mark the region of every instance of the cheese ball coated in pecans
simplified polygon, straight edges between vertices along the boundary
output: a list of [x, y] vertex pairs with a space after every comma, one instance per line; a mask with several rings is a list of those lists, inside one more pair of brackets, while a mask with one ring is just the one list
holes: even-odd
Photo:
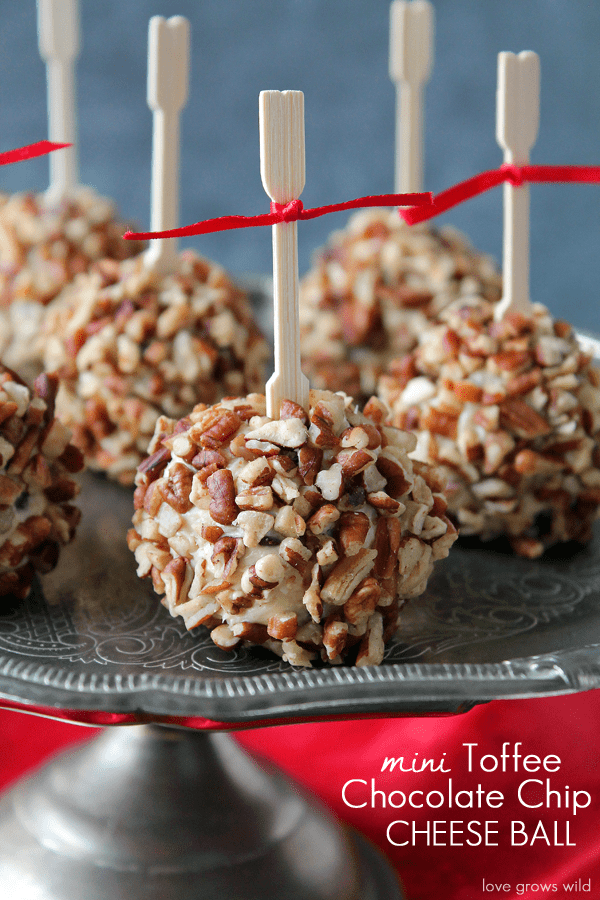
[[534, 558], [554, 543], [572, 540], [587, 542], [600, 505], [600, 372], [591, 366], [590, 357], [583, 353], [569, 324], [553, 320], [546, 308], [535, 303], [530, 318], [514, 313], [495, 323], [492, 304], [461, 300], [445, 309], [411, 354], [398, 362], [380, 379], [379, 394], [391, 408], [393, 424], [416, 431], [419, 440], [413, 458], [438, 464], [448, 477], [449, 510], [457, 517], [461, 534], [478, 536], [486, 540], [506, 534], [518, 555]]
[[0, 209], [0, 359], [7, 365], [33, 377], [41, 371], [41, 354], [40, 330], [45, 308], [80, 273], [85, 272], [93, 261], [107, 257], [120, 260], [139, 253], [142, 245], [122, 240], [127, 225], [115, 216], [114, 204], [88, 187], [79, 187], [67, 198], [55, 205], [47, 205], [44, 195], [18, 194], [5, 198]]
[[301, 282], [301, 336], [304, 367], [315, 387], [342, 391], [365, 400], [375, 391], [377, 377], [391, 360], [413, 348], [420, 334], [440, 310], [459, 297], [479, 297], [493, 302], [499, 300], [501, 292], [501, 275], [490, 258], [475, 251], [457, 231], [447, 227], [437, 231], [426, 225], [409, 227], [401, 220], [397, 211], [369, 210], [352, 215], [345, 230], [333, 233], [327, 246], [317, 254], [312, 268]]
[[311, 391], [309, 415], [295, 403], [284, 400], [279, 421], [266, 417], [264, 395], [252, 394], [208, 407], [199, 404], [185, 420], [159, 419], [149, 453], [136, 475], [134, 527], [127, 536], [141, 577], [150, 577], [172, 615], [182, 615], [188, 630], [204, 623], [218, 647], [230, 650], [241, 642], [266, 646], [294, 665], [308, 666], [316, 657], [337, 665], [350, 655], [359, 665], [380, 664], [386, 643], [396, 632], [399, 608], [407, 598], [422, 594], [436, 559], [445, 558], [457, 534], [446, 515], [442, 487], [434, 468], [409, 460], [415, 437], [381, 424], [387, 411], [375, 398], [368, 403], [363, 416], [355, 410], [352, 399], [341, 393]]
[[73, 537], [81, 513], [69, 502], [77, 495], [79, 488], [72, 475], [83, 468], [83, 459], [79, 450], [69, 443], [70, 433], [54, 416], [54, 402], [57, 385], [55, 377], [40, 375], [32, 391], [10, 370], [0, 365], [0, 596], [11, 595], [21, 598], [27, 595], [35, 572], [46, 573], [56, 566], [60, 545], [66, 545]]
[[105, 471], [111, 478], [132, 485], [137, 467], [144, 457], [157, 419], [162, 414], [178, 418], [189, 412], [197, 402], [215, 403], [220, 397], [261, 388], [268, 347], [254, 321], [247, 296], [233, 284], [221, 268], [188, 250], [179, 255], [176, 271], [165, 277], [145, 267], [142, 256], [120, 263], [104, 259], [86, 275], [79, 278], [49, 310], [45, 324], [46, 339], [45, 366], [48, 371], [57, 371], [61, 381], [57, 402], [58, 413], [72, 430], [75, 444], [81, 448], [90, 468]]

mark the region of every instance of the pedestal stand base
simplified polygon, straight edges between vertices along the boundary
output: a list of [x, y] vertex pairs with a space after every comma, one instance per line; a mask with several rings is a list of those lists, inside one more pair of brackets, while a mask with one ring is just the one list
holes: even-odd
[[394, 875], [381, 855], [360, 838], [348, 835], [327, 814], [305, 798], [278, 773], [258, 765], [227, 736], [150, 726], [106, 730], [99, 738], [73, 752], [62, 755], [44, 769], [6, 794], [0, 803], [0, 896], [18, 900], [237, 900], [403, 900]]

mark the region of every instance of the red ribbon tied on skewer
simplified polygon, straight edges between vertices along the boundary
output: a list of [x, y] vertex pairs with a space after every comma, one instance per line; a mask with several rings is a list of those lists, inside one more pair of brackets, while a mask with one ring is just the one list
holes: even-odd
[[407, 224], [411, 225], [428, 220], [484, 192], [496, 187], [505, 181], [518, 188], [526, 183], [600, 183], [600, 166], [554, 165], [524, 165], [504, 164], [497, 169], [482, 172], [434, 196], [431, 206], [421, 208], [416, 206], [400, 211], [401, 216]]
[[341, 203], [314, 208], [305, 209], [300, 199], [295, 199], [286, 204], [271, 202], [270, 213], [253, 216], [225, 216], [198, 222], [194, 224], [164, 231], [139, 233], [127, 232], [123, 237], [128, 240], [147, 240], [159, 238], [182, 237], [211, 233], [233, 229], [278, 224], [282, 222], [291, 222], [316, 218], [333, 212], [370, 207], [392, 206], [429, 207], [432, 202], [432, 194], [427, 192], [396, 194], [372, 195]]
[[57, 143], [43, 140], [30, 145], [0, 153], [0, 165], [5, 165], [22, 161], [51, 153], [57, 150], [66, 148], [72, 145], [69, 143]]
[[129, 240], [141, 240], [198, 235], [233, 229], [260, 226], [311, 219], [334, 212], [369, 207], [396, 206], [409, 206], [399, 212], [407, 224], [412, 225], [428, 220], [478, 195], [507, 182], [518, 188], [526, 183], [600, 183], [600, 166], [554, 165], [525, 165], [503, 164], [497, 169], [484, 171], [434, 196], [429, 192], [401, 194], [372, 195], [341, 203], [306, 209], [298, 198], [286, 204], [271, 202], [270, 213], [253, 216], [225, 216], [198, 222], [192, 225], [164, 231], [139, 233], [128, 232], [123, 236]]

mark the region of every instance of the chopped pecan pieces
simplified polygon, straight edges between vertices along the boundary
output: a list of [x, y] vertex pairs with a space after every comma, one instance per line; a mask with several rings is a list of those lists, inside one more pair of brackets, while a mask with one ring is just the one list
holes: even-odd
[[188, 571], [188, 567], [184, 558], [177, 558], [170, 561], [165, 567], [161, 573], [167, 599], [175, 605], [186, 599], [185, 586], [191, 582], [191, 572]]
[[293, 612], [283, 612], [269, 618], [267, 629], [269, 636], [278, 640], [293, 640], [296, 636], [298, 628], [297, 621], [297, 615]]
[[233, 475], [229, 469], [219, 469], [207, 479], [207, 486], [211, 499], [209, 510], [210, 514], [215, 521], [223, 525], [231, 525], [235, 519], [239, 511], [235, 501], [235, 493]]
[[210, 466], [215, 466], [215, 468], [223, 468], [227, 466], [227, 461], [223, 454], [216, 450], [210, 449], [202, 449], [191, 458], [190, 463], [194, 468], [200, 470]]
[[338, 538], [341, 546], [346, 556], [354, 556], [364, 545], [370, 525], [369, 517], [365, 514], [360, 512], [344, 512], [340, 518], [338, 530]]
[[235, 412], [224, 410], [223, 411], [210, 426], [210, 427], [199, 436], [199, 442], [202, 447], [215, 450], [221, 447], [228, 442], [231, 437], [237, 432], [241, 422], [240, 418]]
[[242, 511], [236, 518], [235, 523], [243, 529], [243, 540], [246, 547], [255, 547], [259, 545], [264, 537], [275, 527], [275, 521], [272, 515], [254, 511]]
[[270, 486], [266, 485], [254, 486], [242, 491], [235, 496], [235, 502], [239, 508], [245, 510], [266, 511], [271, 509], [274, 503], [273, 492]]
[[307, 412], [298, 404], [290, 400], [284, 399], [281, 404], [280, 411], [280, 419], [299, 418], [308, 426], [309, 421]]
[[374, 463], [376, 459], [375, 454], [363, 449], [355, 450], [344, 450], [339, 453], [336, 458], [341, 467], [342, 475], [346, 478], [352, 478]]
[[331, 527], [340, 517], [340, 513], [338, 509], [331, 504], [325, 504], [318, 509], [309, 519], [307, 523], [309, 529], [314, 535], [319, 535]]
[[384, 491], [378, 491], [373, 493], [367, 494], [367, 500], [370, 504], [372, 506], [379, 510], [383, 514], [392, 516], [402, 511], [403, 505], [398, 501], [391, 497]]
[[381, 613], [376, 612], [370, 617], [368, 630], [363, 639], [360, 646], [356, 661], [356, 666], [379, 665], [382, 661], [384, 652], [383, 631], [383, 619]]
[[362, 548], [358, 553], [351, 557], [346, 557], [337, 564], [326, 580], [321, 592], [322, 599], [335, 605], [342, 605], [348, 598], [356, 586], [368, 573], [372, 569], [374, 560], [377, 555], [376, 551]]
[[307, 428], [302, 419], [295, 417], [270, 421], [247, 433], [246, 438], [250, 440], [266, 441], [284, 447], [293, 448], [297, 448], [301, 446], [306, 442], [307, 436]]
[[201, 537], [208, 542], [212, 544], [215, 544], [223, 534], [223, 529], [218, 526], [213, 526], [203, 525], [201, 528]]
[[168, 477], [165, 483], [162, 485], [161, 490], [164, 500], [174, 509], [179, 513], [183, 513], [190, 509], [192, 505], [190, 498], [193, 477], [193, 473], [184, 463], [176, 463], [170, 466]]
[[298, 450], [299, 468], [299, 472], [303, 482], [307, 485], [313, 485], [316, 477], [321, 467], [323, 456], [323, 451], [319, 448], [315, 448], [304, 446]]
[[500, 425], [515, 432], [520, 436], [527, 438], [532, 438], [547, 434], [552, 430], [548, 422], [525, 401], [517, 396], [503, 401], [500, 405]]
[[364, 626], [377, 606], [381, 597], [381, 587], [378, 581], [372, 577], [368, 577], [362, 581], [356, 589], [344, 604], [344, 615], [347, 622], [357, 627]]
[[217, 568], [221, 578], [229, 579], [237, 567], [238, 560], [244, 551], [243, 540], [226, 535], [224, 535], [215, 542], [211, 556], [211, 561]]
[[323, 645], [327, 653], [329, 660], [340, 658], [347, 642], [348, 630], [348, 623], [341, 620], [338, 613], [331, 613], [326, 620], [323, 629]]
[[248, 641], [254, 644], [263, 644], [268, 640], [269, 636], [268, 630], [266, 625], [260, 623], [248, 622], [236, 623], [231, 626], [231, 630], [234, 636], [242, 640]]

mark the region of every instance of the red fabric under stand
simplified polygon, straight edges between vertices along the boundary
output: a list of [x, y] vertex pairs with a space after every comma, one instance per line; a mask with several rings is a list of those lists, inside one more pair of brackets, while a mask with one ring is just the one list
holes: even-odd
[[[409, 900], [481, 900], [485, 897], [536, 900], [545, 895], [557, 898], [574, 895], [562, 889], [562, 883], [586, 885], [591, 880], [591, 891], [575, 891], [575, 897], [600, 898], [600, 835], [598, 807], [600, 799], [600, 691], [563, 697], [517, 701], [499, 701], [477, 707], [467, 714], [451, 717], [391, 719], [281, 726], [247, 731], [236, 736], [242, 745], [269, 758], [309, 789], [340, 817], [355, 826], [382, 848], [399, 872]], [[438, 773], [380, 775], [381, 765], [386, 756], [413, 758], [415, 753], [428, 758], [445, 756], [445, 768], [451, 768], [455, 790], [473, 790], [479, 782], [486, 790], [501, 789], [507, 799], [502, 809], [432, 810], [350, 809], [342, 803], [342, 786], [350, 779], [377, 780], [378, 789], [443, 790], [449, 775]], [[575, 847], [550, 847], [540, 838], [534, 846], [510, 847], [504, 839], [500, 847], [393, 847], [386, 841], [386, 826], [395, 819], [418, 820], [421, 828], [431, 819], [497, 819], [505, 829], [512, 819], [526, 822], [530, 835], [539, 819], [551, 833], [554, 820], [560, 832], [567, 817], [571, 819], [570, 838]], [[500, 755], [503, 743], [522, 742], [522, 752], [544, 756], [551, 753], [562, 758], [560, 773], [550, 776], [556, 789], [584, 790], [592, 795], [592, 806], [573, 815], [562, 810], [524, 809], [516, 800], [517, 786], [527, 777], [544, 779], [546, 775], [466, 773], [464, 743], [478, 743], [477, 753]], [[0, 786], [6, 786], [62, 747], [91, 738], [96, 730], [0, 710]], [[510, 892], [489, 891], [490, 885], [511, 884]], [[558, 891], [545, 891], [540, 885], [557, 885]]]

